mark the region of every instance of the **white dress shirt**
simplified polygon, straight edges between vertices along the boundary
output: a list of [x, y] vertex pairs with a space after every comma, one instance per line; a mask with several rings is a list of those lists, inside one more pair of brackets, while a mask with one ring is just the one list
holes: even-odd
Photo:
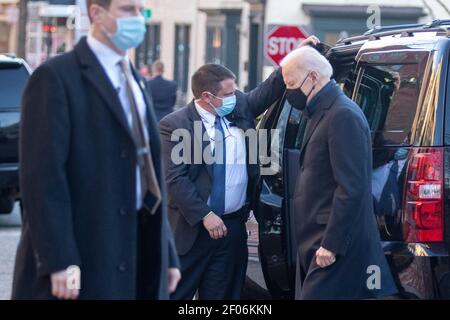
[[[243, 130], [235, 126], [225, 118], [221, 118], [221, 124], [224, 131], [226, 147], [226, 158], [225, 201], [225, 214], [236, 212], [244, 206], [246, 201], [248, 180], [246, 158], [246, 153], [245, 136]], [[211, 145], [211, 151], [213, 151], [215, 146], [215, 126], [214, 126], [216, 115], [207, 111], [195, 103], [195, 107], [199, 114], [205, 127], [206, 131], [209, 136]], [[210, 203], [210, 199], [208, 199], [208, 206]]]
[[[122, 56], [95, 38], [89, 33], [87, 37], [87, 43], [99, 61], [117, 93], [124, 111], [124, 114], [130, 127], [132, 126], [132, 115], [126, 87], [125, 78], [120, 65], [120, 61], [124, 59], [129, 62], [128, 56]], [[147, 108], [142, 91], [137, 81], [133, 78], [131, 84], [138, 110], [144, 124], [147, 125], [146, 115], [147, 115], [146, 107]], [[139, 210], [142, 206], [142, 196], [139, 167], [137, 164], [136, 169], [136, 208]], [[146, 131], [145, 133], [148, 139], [148, 132]]]

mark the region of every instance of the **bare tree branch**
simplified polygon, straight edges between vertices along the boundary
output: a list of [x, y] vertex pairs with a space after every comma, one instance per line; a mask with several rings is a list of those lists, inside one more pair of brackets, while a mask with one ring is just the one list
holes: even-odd
[[442, 0], [436, 0], [444, 9], [447, 13], [449, 15], [450, 15], [450, 11], [449, 7], [442, 2]]
[[429, 14], [433, 21], [434, 20], [436, 19], [436, 17], [432, 9], [429, 5], [426, 0], [422, 0], [424, 7], [426, 7], [427, 11], [428, 9]]

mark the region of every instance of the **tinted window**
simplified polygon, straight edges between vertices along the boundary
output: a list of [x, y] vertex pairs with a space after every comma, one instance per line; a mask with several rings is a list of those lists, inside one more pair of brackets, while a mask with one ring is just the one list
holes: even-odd
[[397, 145], [408, 145], [410, 142], [412, 127], [416, 112], [420, 90], [418, 64], [394, 64], [396, 65], [372, 66], [368, 66], [362, 69], [362, 74], [361, 83], [358, 90], [355, 101], [363, 110], [367, 118], [374, 140], [374, 146]]
[[24, 65], [19, 68], [3, 68], [0, 64], [0, 109], [15, 108], [19, 108], [21, 103], [22, 94], [26, 84], [29, 75]]
[[[259, 128], [269, 129], [267, 133], [269, 138], [266, 146], [260, 143], [259, 147], [266, 148], [268, 149], [263, 152], [260, 151], [259, 158], [259, 162], [266, 170], [270, 169], [271, 174], [265, 174], [265, 179], [269, 188], [272, 192], [281, 196], [283, 195], [283, 181], [282, 177], [283, 169], [283, 157], [284, 149], [295, 142], [295, 140], [298, 128], [298, 121], [292, 115], [293, 112], [299, 114], [300, 112], [292, 108], [290, 104], [285, 100], [283, 99], [270, 108], [261, 122]], [[277, 159], [279, 166], [268, 162], [272, 160]]]
[[277, 122], [276, 129], [278, 129], [280, 134], [279, 145], [279, 152], [281, 168], [282, 168], [283, 154], [284, 149], [300, 149], [302, 143], [304, 131], [306, 126], [307, 120], [298, 109], [292, 108], [292, 107], [287, 100], [283, 100], [283, 107]]
[[[286, 130], [288, 122], [291, 109], [291, 107], [287, 101], [288, 100], [285, 100], [275, 128], [279, 130], [279, 134], [280, 134], [279, 140], [278, 151], [281, 158], [280, 161], [282, 158], [284, 144], [284, 140], [286, 136]], [[272, 144], [274, 143], [274, 139], [272, 139]], [[272, 150], [274, 150], [274, 146], [272, 146]]]

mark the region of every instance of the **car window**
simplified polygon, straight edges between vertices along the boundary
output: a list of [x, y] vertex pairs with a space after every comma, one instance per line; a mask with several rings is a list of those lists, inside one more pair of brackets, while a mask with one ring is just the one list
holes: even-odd
[[348, 71], [343, 74], [337, 76], [340, 76], [335, 79], [337, 83], [347, 97], [351, 98], [353, 93], [356, 81], [357, 76], [355, 71], [356, 70], [352, 69], [350, 70], [346, 70]]
[[[284, 102], [277, 122], [275, 128], [279, 134], [279, 140], [278, 151], [281, 158], [284, 144], [284, 140], [286, 136], [286, 130], [291, 110], [292, 109], [286, 99]], [[272, 138], [272, 144], [275, 142], [274, 138], [273, 140]], [[272, 146], [272, 150], [274, 150], [274, 146]]]
[[285, 144], [285, 148], [292, 149], [300, 149], [302, 144], [303, 139], [304, 131], [306, 127], [307, 119], [298, 109], [292, 108], [286, 132]]
[[22, 95], [24, 89], [29, 75], [27, 69], [23, 65], [18, 68], [13, 68], [9, 67], [5, 68], [0, 65], [0, 110], [4, 109], [15, 108], [20, 108]]
[[413, 123], [416, 113], [420, 91], [420, 83], [419, 64], [398, 64], [374, 66], [372, 65], [364, 67], [361, 71], [362, 73], [361, 81], [355, 97], [355, 101], [362, 109], [367, 119], [372, 132], [372, 137], [374, 141], [374, 146], [401, 145], [409, 145]]

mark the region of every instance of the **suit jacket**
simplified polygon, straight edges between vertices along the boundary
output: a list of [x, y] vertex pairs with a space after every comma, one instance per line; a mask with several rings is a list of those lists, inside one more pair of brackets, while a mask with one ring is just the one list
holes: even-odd
[[[160, 129], [162, 140], [163, 158], [166, 165], [166, 179], [169, 195], [169, 218], [174, 234], [177, 250], [180, 255], [186, 254], [192, 247], [202, 223], [202, 218], [212, 210], [206, 204], [211, 191], [212, 177], [212, 166], [202, 161], [200, 164], [189, 163], [175, 164], [171, 159], [172, 148], [180, 142], [170, 140], [175, 129], [184, 129], [190, 132], [191, 139], [182, 139], [186, 149], [194, 150], [198, 146], [202, 153], [209, 146], [209, 141], [202, 141], [203, 134], [206, 130], [197, 111], [193, 101], [189, 105], [167, 116], [160, 121]], [[272, 74], [265, 82], [247, 94], [239, 91], [236, 92], [237, 102], [235, 110], [226, 118], [243, 130], [254, 129], [256, 117], [260, 115], [284, 93], [285, 87], [280, 68]], [[257, 163], [251, 164], [248, 160], [249, 142], [247, 138], [246, 144], [247, 150], [247, 171], [248, 175], [247, 208], [251, 209], [259, 174], [259, 167]], [[201, 135], [193, 129], [196, 122], [201, 126]]]
[[151, 91], [153, 100], [155, 113], [158, 121], [168, 114], [172, 112], [176, 102], [177, 94], [177, 84], [173, 81], [165, 80], [162, 76], [158, 76], [148, 81], [148, 86]]
[[[297, 298], [310, 299], [345, 299], [374, 298], [395, 293], [396, 289], [381, 247], [379, 233], [374, 215], [371, 189], [372, 159], [371, 133], [364, 114], [356, 104], [344, 95], [335, 83], [326, 95], [318, 96], [306, 128], [300, 158], [300, 169], [296, 184], [294, 196], [294, 205], [298, 250], [298, 271]], [[321, 246], [337, 255], [336, 263], [322, 270], [315, 262], [315, 252]], [[367, 286], [369, 275], [368, 270], [369, 266], [378, 266], [381, 278], [381, 288], [370, 290]]]
[[[81, 285], [80, 298], [99, 299], [136, 299], [136, 284], [140, 281], [153, 284], [146, 298], [167, 299], [167, 270], [169, 266], [179, 266], [167, 217], [166, 207], [167, 203], [161, 158], [160, 141], [151, 100], [146, 97], [148, 125], [152, 156], [163, 197], [163, 202], [156, 214], [148, 218], [147, 230], [141, 240], [152, 244], [153, 250], [146, 255], [139, 257], [139, 261], [151, 264], [151, 268], [138, 276], [138, 241], [137, 235], [138, 217], [136, 210], [136, 148], [118, 96], [105, 72], [96, 57], [87, 44], [86, 38], [82, 38], [72, 51], [54, 58], [40, 66], [32, 75], [24, 92], [20, 136], [20, 182], [23, 210], [22, 234], [17, 253], [12, 297], [16, 299], [51, 299], [49, 275], [73, 265], [81, 266]], [[133, 69], [134, 75], [143, 89], [143, 83]]]

